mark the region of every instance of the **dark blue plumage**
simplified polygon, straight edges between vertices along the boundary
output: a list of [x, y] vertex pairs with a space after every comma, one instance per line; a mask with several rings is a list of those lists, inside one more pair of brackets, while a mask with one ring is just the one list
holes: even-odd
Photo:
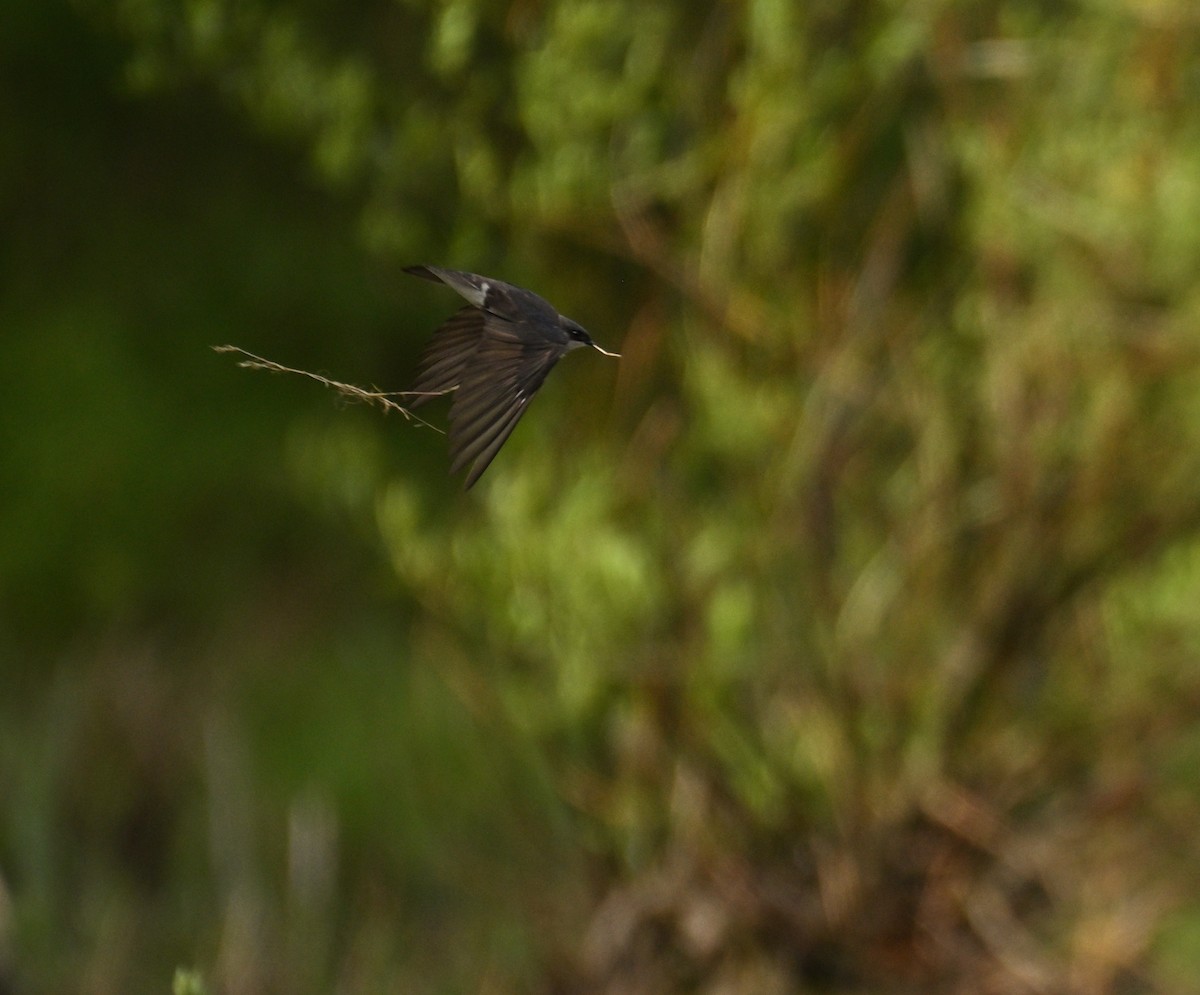
[[449, 415], [451, 474], [470, 465], [465, 484], [468, 489], [477, 481], [511, 433], [532, 398], [558, 360], [572, 349], [587, 346], [609, 356], [618, 356], [599, 347], [581, 325], [562, 315], [542, 297], [522, 288], [475, 274], [429, 266], [405, 267], [407, 273], [451, 287], [470, 303], [448, 319], [434, 334], [421, 359], [417, 378], [411, 389], [413, 408], [440, 394], [454, 393]]

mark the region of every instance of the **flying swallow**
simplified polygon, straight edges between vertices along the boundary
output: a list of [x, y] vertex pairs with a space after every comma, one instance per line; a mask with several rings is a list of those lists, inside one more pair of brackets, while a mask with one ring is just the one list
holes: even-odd
[[417, 378], [410, 392], [412, 408], [443, 394], [454, 392], [448, 419], [451, 474], [470, 466], [464, 485], [470, 489], [497, 454], [552, 368], [570, 350], [588, 346], [607, 356], [620, 357], [596, 344], [580, 324], [560, 314], [549, 302], [528, 290], [492, 278], [449, 269], [419, 265], [404, 268], [406, 273], [449, 286], [469, 302], [436, 330], [420, 361]]

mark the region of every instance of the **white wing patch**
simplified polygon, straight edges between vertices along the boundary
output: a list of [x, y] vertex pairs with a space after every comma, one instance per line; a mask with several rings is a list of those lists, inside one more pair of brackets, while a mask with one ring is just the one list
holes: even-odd
[[488, 281], [476, 278], [471, 274], [460, 275], [451, 271], [442, 270], [437, 272], [440, 278], [474, 306], [482, 308], [490, 289], [490, 285]]

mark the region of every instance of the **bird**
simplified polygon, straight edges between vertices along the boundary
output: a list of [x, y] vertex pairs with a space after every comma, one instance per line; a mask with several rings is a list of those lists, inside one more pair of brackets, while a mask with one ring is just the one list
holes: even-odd
[[601, 348], [581, 325], [559, 313], [553, 305], [533, 292], [499, 280], [472, 273], [426, 265], [404, 266], [405, 273], [450, 287], [469, 303], [437, 328], [420, 359], [415, 382], [407, 393], [414, 408], [438, 396], [453, 392], [449, 416], [450, 473], [454, 475], [469, 465], [464, 488], [469, 490], [489, 466], [555, 364], [572, 349], [591, 347], [604, 355], [618, 359], [620, 354]]

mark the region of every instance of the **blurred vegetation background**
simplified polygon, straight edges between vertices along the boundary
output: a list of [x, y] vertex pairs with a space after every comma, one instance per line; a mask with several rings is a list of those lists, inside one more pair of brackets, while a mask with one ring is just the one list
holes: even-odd
[[[1200, 977], [1200, 18], [1194, 1], [582, 0], [12, 0], [0, 36], [0, 324], [6, 367], [0, 430], [0, 992], [126, 993], [195, 990], [230, 993], [1188, 993]], [[469, 269], [536, 288], [625, 358], [573, 357], [556, 373], [478, 488], [464, 496], [437, 433], [339, 402], [309, 382], [242, 371], [207, 347], [227, 342], [344, 380], [402, 390], [431, 331], [457, 302], [399, 274], [412, 261]]]

